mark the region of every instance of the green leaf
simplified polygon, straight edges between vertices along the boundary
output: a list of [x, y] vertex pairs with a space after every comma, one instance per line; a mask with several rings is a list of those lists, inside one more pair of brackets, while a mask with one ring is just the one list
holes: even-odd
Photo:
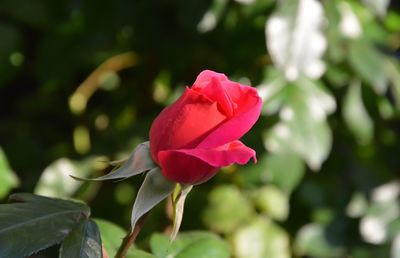
[[266, 214], [272, 218], [277, 220], [282, 221], [286, 220], [289, 212], [289, 203], [288, 196], [284, 193], [278, 188], [274, 186], [264, 186], [260, 188], [255, 192], [255, 204], [262, 212]]
[[150, 247], [152, 252], [157, 258], [161, 258], [168, 257], [169, 254], [173, 253], [172, 245], [173, 241], [172, 243], [169, 238], [162, 234], [153, 234], [150, 239]]
[[0, 205], [0, 257], [14, 257], [16, 258], [26, 256], [55, 244], [59, 243], [64, 239], [80, 220], [88, 218], [90, 214], [89, 208], [85, 204], [69, 201], [36, 196], [31, 194], [13, 194], [10, 198], [14, 203]]
[[349, 128], [356, 137], [359, 143], [363, 145], [367, 144], [371, 141], [373, 136], [374, 126], [373, 122], [364, 106], [362, 98], [361, 89], [361, 81], [354, 80], [350, 83], [345, 99], [344, 97], [343, 112], [343, 116], [346, 123]]
[[109, 256], [110, 257], [114, 257], [118, 249], [122, 242], [122, 240], [125, 236], [126, 235], [126, 231], [117, 225], [111, 222], [105, 220], [99, 219], [94, 219], [99, 228], [103, 245]]
[[400, 64], [394, 59], [387, 58], [385, 64], [385, 69], [391, 81], [391, 90], [393, 94], [395, 101], [397, 109], [400, 110]]
[[385, 64], [384, 60], [382, 56], [377, 50], [367, 43], [363, 41], [359, 40], [357, 41], [353, 41], [350, 45], [348, 58], [351, 66], [355, 71], [363, 80], [371, 85], [377, 94], [383, 95], [387, 88], [387, 83], [388, 79], [385, 70]]
[[232, 185], [223, 185], [215, 188], [211, 191], [208, 198], [210, 203], [204, 213], [204, 223], [216, 232], [229, 233], [235, 230], [242, 223], [252, 219], [254, 212], [251, 204], [241, 192], [238, 188]]
[[[149, 253], [138, 249], [132, 248], [130, 248], [127, 255], [126, 254], [126, 258], [155, 258], [157, 257]], [[110, 258], [112, 257], [111, 255]]]
[[[104, 220], [96, 218], [94, 220], [98, 226], [100, 231], [102, 243], [104, 248], [107, 252], [110, 258], [114, 257], [118, 250], [121, 244], [123, 239], [127, 234], [126, 230], [115, 224], [109, 221]], [[154, 258], [155, 256], [141, 250], [131, 247], [128, 251], [126, 258]]]
[[15, 187], [18, 186], [19, 182], [18, 178], [12, 170], [9, 165], [4, 152], [0, 146], [0, 199], [7, 195], [10, 190]]
[[249, 224], [244, 226], [235, 232], [232, 238], [234, 253], [234, 257], [241, 258], [287, 258], [291, 257], [290, 254], [289, 237], [285, 231], [271, 221], [258, 216], [258, 218]]
[[326, 116], [335, 110], [336, 105], [334, 100], [331, 95], [326, 92], [322, 85], [314, 81], [309, 80], [305, 78], [301, 78], [295, 85], [291, 85], [291, 90], [284, 107], [280, 111], [281, 121], [265, 134], [265, 146], [270, 152], [282, 155], [286, 153], [294, 152], [302, 158], [314, 170], [318, 170], [323, 162], [327, 157], [330, 151], [332, 142], [332, 137], [330, 129], [326, 121]]
[[289, 194], [293, 191], [300, 182], [305, 172], [305, 166], [303, 162], [299, 156], [291, 152], [278, 154], [271, 153], [267, 155], [265, 163], [266, 163], [266, 169], [265, 174], [268, 179], [268, 181], [276, 185], [285, 192]]
[[299, 231], [296, 237], [295, 242], [295, 248], [298, 255], [301, 256], [305, 255], [313, 257], [328, 258], [334, 258], [343, 256], [343, 250], [339, 247], [335, 247], [330, 244], [326, 238], [326, 234], [324, 232], [324, 228], [317, 224], [309, 224], [302, 227]]
[[72, 258], [70, 257], [79, 258], [102, 258], [102, 249], [100, 233], [96, 223], [89, 219], [82, 221], [77, 225], [65, 239], [62, 244], [60, 250], [60, 258]]
[[76, 176], [72, 176], [75, 180], [92, 181], [101, 181], [115, 179], [125, 179], [142, 173], [148, 171], [156, 166], [151, 159], [149, 141], [140, 144], [136, 147], [132, 153], [129, 158], [121, 167], [110, 173], [106, 175], [96, 178], [89, 179], [83, 178]]
[[131, 223], [131, 229], [133, 230], [139, 218], [148, 212], [156, 205], [163, 200], [172, 193], [175, 187], [175, 183], [171, 182], [164, 178], [161, 172], [160, 168], [156, 167], [149, 171], [139, 190], [132, 210]]
[[287, 96], [288, 87], [286, 87], [286, 80], [282, 72], [278, 70], [271, 67], [265, 73], [263, 83], [257, 87], [258, 92], [264, 103], [263, 112], [267, 114], [267, 115], [271, 115], [277, 113], [282, 106]]
[[213, 234], [206, 232], [188, 232], [179, 234], [175, 241], [171, 243], [167, 237], [160, 234], [153, 234], [150, 240], [150, 245], [152, 252], [159, 258], [226, 258], [231, 257], [229, 246], [219, 237]]
[[346, 208], [346, 215], [352, 218], [356, 218], [360, 217], [366, 213], [368, 205], [366, 197], [361, 192], [357, 192], [353, 194]]
[[389, 11], [384, 21], [385, 26], [388, 30], [392, 32], [396, 32], [400, 31], [400, 14], [397, 12], [393, 10], [389, 10]]

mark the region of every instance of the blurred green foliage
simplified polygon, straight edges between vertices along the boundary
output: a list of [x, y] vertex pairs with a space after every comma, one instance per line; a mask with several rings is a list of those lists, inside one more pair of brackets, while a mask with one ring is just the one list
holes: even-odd
[[[400, 21], [399, 2], [386, 0], [280, 1], [271, 0], [113, 1], [98, 1], [2, 0], [0, 4], [0, 197], [5, 202], [10, 191], [25, 191], [56, 197], [81, 199], [88, 202], [99, 226], [104, 245], [112, 255], [119, 245], [110, 235], [121, 236], [128, 229], [132, 202], [143, 176], [116, 183], [83, 183], [72, 180], [68, 174], [84, 177], [98, 176], [110, 171], [107, 161], [125, 158], [138, 143], [147, 140], [151, 122], [162, 108], [177, 98], [185, 85], [190, 85], [201, 70], [210, 69], [225, 73], [232, 79], [257, 87], [264, 101], [263, 115], [250, 133], [243, 138], [244, 142], [257, 150], [258, 163], [241, 167], [233, 166], [222, 169], [218, 176], [205, 184], [195, 187], [188, 197], [180, 235], [173, 245], [167, 247], [167, 239], [156, 232], [170, 231], [170, 211], [160, 204], [152, 213], [139, 237], [138, 247], [146, 251], [133, 250], [129, 257], [226, 257], [250, 258], [265, 257], [352, 257], [357, 258], [400, 257]], [[197, 233], [190, 230], [210, 231]]]

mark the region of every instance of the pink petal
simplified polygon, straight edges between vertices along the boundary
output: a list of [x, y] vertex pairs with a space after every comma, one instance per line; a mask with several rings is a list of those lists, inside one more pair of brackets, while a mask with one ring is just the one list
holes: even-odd
[[150, 130], [150, 147], [153, 159], [157, 162], [157, 155], [158, 151], [169, 149], [192, 148], [196, 146], [213, 130], [227, 118], [224, 115], [220, 113], [216, 104], [200, 94], [192, 90], [187, 88], [182, 96], [172, 105], [164, 109], [154, 121]]
[[255, 163], [256, 161], [256, 152], [252, 149], [246, 146], [240, 141], [236, 140], [218, 147], [210, 149], [198, 149], [200, 148], [192, 149], [187, 149], [175, 150], [175, 152], [185, 153], [186, 154], [200, 159], [205, 162], [214, 167], [222, 167], [237, 163], [241, 165], [246, 164], [252, 157]]
[[231, 83], [225, 87], [231, 98], [237, 105], [237, 108], [234, 115], [220, 124], [206, 137], [201, 141], [197, 147], [203, 149], [211, 148], [222, 145], [241, 138], [255, 123], [260, 115], [262, 104], [261, 98], [259, 97], [257, 92], [254, 88]]
[[166, 150], [168, 151], [162, 151], [158, 153], [158, 158], [161, 169], [164, 176], [165, 177], [170, 180], [176, 182], [193, 185], [202, 183], [208, 180], [215, 175], [219, 168], [214, 167], [198, 158], [181, 152]]
[[196, 80], [193, 84], [193, 86], [195, 85], [199, 87], [205, 87], [211, 80], [211, 78], [215, 77], [219, 80], [224, 81], [228, 80], [228, 79], [225, 74], [219, 73], [209, 70], [204, 70], [197, 76]]
[[196, 84], [193, 85], [192, 89], [206, 96], [211, 100], [215, 102], [217, 102], [219, 110], [227, 117], [231, 117], [237, 105], [232, 101], [229, 95], [226, 90], [222, 85], [220, 81], [215, 76], [210, 78], [210, 80], [206, 82], [208, 83], [203, 83], [201, 87]]

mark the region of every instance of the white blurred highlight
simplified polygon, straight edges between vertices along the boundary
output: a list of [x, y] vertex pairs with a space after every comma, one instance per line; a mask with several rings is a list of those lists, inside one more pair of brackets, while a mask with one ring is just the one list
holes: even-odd
[[339, 25], [339, 29], [343, 36], [347, 37], [348, 38], [356, 38], [360, 37], [362, 33], [362, 29], [359, 21], [358, 18], [354, 12], [349, 4], [345, 2], [341, 2], [339, 5], [339, 10], [341, 14], [341, 20]]
[[267, 21], [266, 28], [267, 48], [276, 66], [282, 69], [286, 77], [290, 81], [296, 81], [302, 73], [313, 79], [318, 79], [325, 71], [325, 64], [320, 60], [327, 47], [327, 43], [325, 38], [321, 31], [324, 22], [323, 9], [321, 3], [315, 0], [299, 0], [298, 7], [295, 17], [279, 13], [274, 15]]
[[400, 183], [399, 181], [395, 181], [380, 186], [374, 189], [372, 193], [372, 200], [376, 202], [386, 202], [396, 200], [397, 198], [400, 194]]
[[386, 229], [386, 223], [382, 220], [379, 218], [374, 217], [370, 216], [372, 217], [365, 217], [361, 220], [360, 227], [360, 232], [366, 242], [374, 244], [381, 244], [385, 241], [387, 236]]

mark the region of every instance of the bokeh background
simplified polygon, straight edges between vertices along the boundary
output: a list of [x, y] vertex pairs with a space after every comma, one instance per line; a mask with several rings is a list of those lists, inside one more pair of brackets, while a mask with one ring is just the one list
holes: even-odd
[[[181, 231], [202, 230], [218, 235], [228, 247], [229, 256], [238, 258], [335, 257], [371, 258], [382, 257], [400, 258], [400, 21], [399, 2], [386, 0], [347, 1], [287, 0], [156, 0], [115, 1], [89, 0], [0, 0], [0, 198], [4, 203], [11, 192], [28, 192], [61, 198], [70, 197], [84, 200], [91, 206], [93, 216], [127, 229], [134, 199], [143, 176], [118, 182], [84, 183], [72, 180], [69, 176], [94, 177], [111, 171], [107, 161], [125, 158], [137, 144], [147, 140], [151, 122], [160, 111], [179, 96], [185, 85], [191, 85], [200, 71], [210, 69], [225, 73], [230, 79], [257, 87], [264, 101], [263, 113], [256, 125], [242, 140], [257, 151], [258, 163], [224, 168], [214, 179], [193, 189], [188, 198]], [[158, 233], [169, 232], [171, 212], [162, 203], [152, 213], [138, 240], [138, 248], [157, 254]]]

